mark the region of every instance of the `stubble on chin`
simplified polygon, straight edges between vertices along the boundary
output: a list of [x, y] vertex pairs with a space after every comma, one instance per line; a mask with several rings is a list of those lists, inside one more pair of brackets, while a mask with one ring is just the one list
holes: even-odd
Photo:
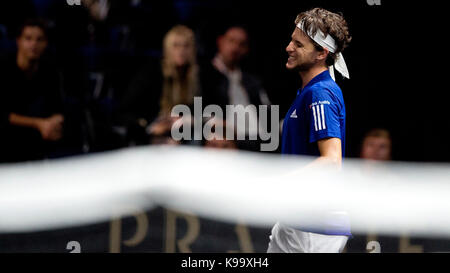
[[300, 64], [297, 64], [293, 66], [286, 63], [286, 66], [287, 70], [297, 72], [308, 71], [313, 65], [311, 64], [307, 64], [303, 63], [299, 65]]

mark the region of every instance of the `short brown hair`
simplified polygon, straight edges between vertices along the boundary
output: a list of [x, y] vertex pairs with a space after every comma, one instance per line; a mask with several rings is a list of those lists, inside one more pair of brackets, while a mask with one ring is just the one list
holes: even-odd
[[365, 139], [369, 137], [373, 137], [382, 138], [391, 139], [391, 135], [389, 131], [385, 129], [379, 128], [374, 128], [367, 132], [363, 139]]
[[17, 30], [16, 34], [16, 38], [18, 38], [22, 36], [23, 32], [26, 27], [37, 27], [41, 29], [44, 34], [45, 38], [48, 39], [48, 23], [45, 19], [41, 18], [28, 18], [21, 24]]
[[[327, 65], [330, 66], [334, 64], [336, 60], [337, 53], [342, 52], [348, 45], [352, 39], [349, 32], [347, 23], [344, 18], [342, 14], [337, 14], [321, 8], [315, 8], [305, 12], [300, 13], [295, 20], [295, 25], [303, 21], [305, 29], [310, 30], [312, 35], [316, 34], [319, 28], [325, 35], [329, 35], [335, 39], [337, 45], [337, 49], [335, 53], [330, 52], [326, 61]], [[317, 50], [322, 51], [324, 48], [311, 39]]]

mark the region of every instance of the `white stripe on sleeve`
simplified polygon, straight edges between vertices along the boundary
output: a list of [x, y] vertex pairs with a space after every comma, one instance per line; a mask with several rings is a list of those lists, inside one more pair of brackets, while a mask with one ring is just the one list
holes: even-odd
[[322, 130], [322, 124], [320, 110], [320, 106], [318, 105], [316, 106], [317, 110], [317, 114], [318, 124], [318, 129], [319, 131]]
[[316, 112], [315, 107], [312, 107], [313, 112], [314, 120], [315, 131], [317, 132], [318, 130], [317, 125]]
[[321, 108], [322, 121], [323, 127], [322, 125], [324, 131], [326, 128], [326, 123], [324, 111], [324, 106], [322, 103]]

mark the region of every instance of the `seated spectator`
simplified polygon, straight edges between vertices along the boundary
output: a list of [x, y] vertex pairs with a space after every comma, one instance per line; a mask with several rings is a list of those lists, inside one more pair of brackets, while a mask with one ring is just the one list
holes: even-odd
[[371, 129], [365, 136], [362, 142], [360, 157], [364, 159], [382, 161], [386, 161], [391, 160], [392, 152], [392, 140], [389, 131], [382, 129]]
[[1, 71], [3, 78], [0, 98], [1, 132], [2, 161], [12, 162], [43, 159], [49, 155], [63, 136], [63, 127], [64, 117], [61, 113], [63, 109], [60, 95], [58, 74], [55, 68], [47, 62], [43, 56], [49, 43], [45, 23], [38, 19], [29, 19], [21, 27], [16, 38], [17, 48], [17, 53], [2, 65]]
[[176, 105], [181, 104], [190, 106], [193, 105], [193, 100], [195, 96], [200, 94], [200, 87], [199, 70], [196, 59], [196, 50], [195, 39], [193, 31], [185, 26], [179, 25], [172, 28], [166, 35], [163, 42], [163, 56], [162, 60], [152, 61], [138, 73], [132, 81], [122, 100], [118, 115], [118, 122], [127, 128], [129, 141], [138, 144], [148, 144], [148, 135], [145, 129], [153, 122], [165, 122], [169, 119], [172, 108]]
[[213, 120], [214, 126], [213, 130], [209, 135], [205, 136], [204, 143], [205, 144], [203, 144], [205, 148], [214, 149], [219, 149], [234, 150], [239, 149], [235, 140], [227, 139], [226, 136], [226, 132], [227, 130], [231, 130], [233, 129], [226, 125], [226, 121], [218, 120]]
[[177, 141], [172, 138], [171, 133], [172, 127], [174, 123], [178, 118], [167, 117], [163, 117], [151, 123], [153, 124], [146, 129], [150, 137], [150, 144], [155, 145], [173, 145], [173, 146], [181, 144], [181, 141]]
[[[203, 97], [206, 104], [216, 104], [220, 106], [225, 110], [225, 105], [241, 105], [245, 107], [249, 105], [255, 105], [257, 110], [259, 105], [270, 105], [270, 102], [260, 80], [246, 71], [241, 66], [241, 62], [245, 56], [249, 53], [249, 39], [247, 31], [242, 26], [234, 26], [227, 29], [224, 34], [217, 38], [217, 45], [218, 51], [215, 57], [212, 61], [212, 69], [208, 70], [207, 75], [205, 77], [208, 81], [207, 86], [204, 91]], [[258, 133], [257, 112], [253, 111], [248, 111], [249, 121], [248, 126], [240, 126], [234, 129], [240, 130], [245, 129], [245, 132], [237, 132], [239, 133], [255, 137]], [[249, 146], [250, 142], [246, 142], [242, 148], [253, 150]], [[228, 115], [227, 119], [233, 118]]]

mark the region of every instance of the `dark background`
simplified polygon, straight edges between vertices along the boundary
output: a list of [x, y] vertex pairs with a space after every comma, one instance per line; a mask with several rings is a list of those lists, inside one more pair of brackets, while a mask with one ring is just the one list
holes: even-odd
[[[103, 140], [110, 139], [107, 129], [115, 108], [131, 78], [149, 57], [160, 57], [163, 36], [174, 24], [183, 23], [194, 29], [199, 45], [199, 61], [209, 61], [215, 54], [215, 39], [226, 26], [232, 24], [243, 24], [249, 29], [252, 50], [245, 62], [245, 67], [263, 79], [265, 87], [273, 103], [282, 106], [280, 115], [284, 116], [300, 85], [299, 77], [284, 68], [286, 57], [285, 50], [294, 27], [293, 21], [299, 12], [315, 7], [322, 7], [335, 12], [342, 12], [348, 22], [353, 40], [344, 53], [352, 80], [336, 79], [343, 90], [347, 109], [347, 156], [358, 157], [360, 142], [365, 132], [374, 127], [383, 127], [391, 130], [394, 141], [393, 159], [409, 161], [449, 161], [450, 147], [446, 138], [448, 123], [444, 68], [447, 51], [443, 46], [445, 31], [443, 7], [430, 1], [422, 2], [380, 0], [381, 5], [369, 5], [367, 0], [253, 1], [198, 0], [170, 1], [140, 1], [139, 6], [132, 6], [128, 0], [113, 1], [107, 22], [91, 24], [86, 10], [80, 6], [70, 6], [63, 0], [15, 1], [4, 1], [0, 10], [0, 22], [8, 32], [0, 41], [0, 55], [7, 55], [14, 51], [13, 31], [24, 18], [37, 15], [47, 18], [52, 22], [50, 55], [64, 74], [64, 93], [68, 110], [79, 107], [90, 110], [97, 132], [95, 142], [98, 150], [109, 149]], [[93, 73], [105, 74], [104, 86], [100, 97], [93, 97]]]
[[[249, 1], [218, 0], [144, 1], [132, 8], [127, 0], [114, 1], [109, 18], [102, 24], [92, 24], [84, 7], [67, 5], [65, 0], [11, 0], [2, 2], [0, 8], [0, 58], [15, 52], [14, 31], [25, 18], [38, 15], [49, 19], [52, 24], [48, 57], [54, 60], [63, 75], [63, 92], [67, 111], [83, 124], [91, 122], [96, 130], [95, 139], [89, 132], [89, 126], [83, 126], [78, 138], [87, 142], [98, 151], [115, 148], [107, 144], [112, 135], [108, 130], [115, 108], [131, 78], [149, 58], [160, 56], [163, 35], [175, 24], [185, 24], [194, 29], [199, 43], [199, 60], [209, 61], [215, 54], [215, 39], [228, 24], [242, 24], [248, 27], [251, 40], [251, 53], [245, 61], [245, 67], [262, 78], [272, 103], [281, 105], [281, 115], [284, 116], [300, 85], [299, 77], [285, 69], [286, 54], [285, 50], [294, 27], [294, 19], [299, 12], [318, 6], [337, 12], [342, 12], [348, 22], [353, 40], [344, 53], [352, 80], [336, 79], [344, 92], [347, 111], [347, 156], [358, 157], [360, 142], [365, 132], [373, 127], [384, 127], [391, 131], [394, 141], [394, 159], [409, 161], [449, 161], [450, 146], [447, 141], [448, 113], [445, 67], [448, 54], [445, 38], [448, 32], [444, 21], [448, 18], [442, 2], [394, 1], [381, 0], [381, 5], [369, 5], [367, 0]], [[26, 234], [5, 234], [0, 237], [3, 252], [67, 252], [66, 245], [69, 240], [80, 240], [86, 252], [108, 252], [109, 222], [90, 226]], [[225, 251], [238, 248], [233, 226], [209, 222], [205, 223], [198, 246], [194, 251]], [[156, 235], [146, 237], [146, 243], [135, 249], [123, 249], [124, 252], [145, 251], [162, 251], [164, 215], [160, 210], [150, 215], [152, 227], [157, 231]], [[256, 252], [265, 252], [269, 229], [250, 229]], [[429, 240], [420, 242], [425, 252], [448, 251], [448, 240]], [[349, 243], [348, 252], [365, 252], [367, 239], [358, 235]], [[380, 238], [384, 252], [398, 252], [398, 238]], [[93, 75], [104, 74], [105, 80], [100, 96], [93, 96], [94, 82]], [[133, 223], [125, 222], [124, 227], [124, 239], [134, 233]], [[92, 118], [86, 119], [86, 112]]]

